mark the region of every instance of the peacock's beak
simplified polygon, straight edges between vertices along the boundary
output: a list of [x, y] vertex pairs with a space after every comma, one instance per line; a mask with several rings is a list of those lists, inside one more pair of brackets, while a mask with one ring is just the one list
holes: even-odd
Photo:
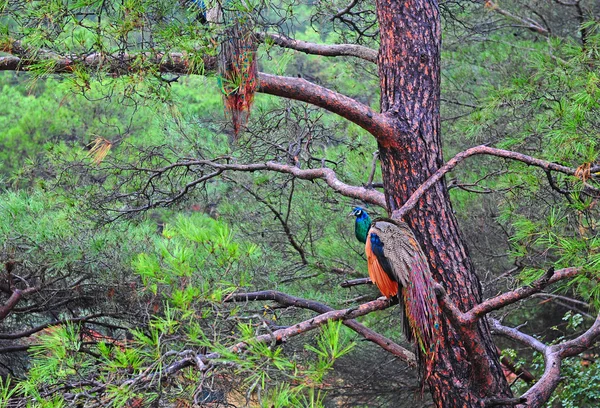
[[351, 212], [347, 214], [347, 217], [355, 216], [356, 215], [354, 210], [351, 211]]

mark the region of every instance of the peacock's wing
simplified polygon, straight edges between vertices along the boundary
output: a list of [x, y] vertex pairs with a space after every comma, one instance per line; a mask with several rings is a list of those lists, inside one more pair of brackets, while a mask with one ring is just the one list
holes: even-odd
[[366, 240], [365, 249], [369, 274], [371, 280], [378, 288], [382, 294], [388, 298], [398, 295], [398, 283], [394, 280], [389, 268], [390, 266], [383, 255], [382, 248], [378, 245], [378, 241], [373, 239], [370, 232]]
[[371, 228], [371, 234], [376, 234], [382, 243], [382, 252], [378, 258], [386, 259], [381, 264], [385, 264], [387, 269], [394, 279], [402, 285], [402, 296], [399, 296], [403, 304], [405, 321], [410, 327], [407, 338], [416, 338], [420, 351], [429, 357], [433, 358], [437, 348], [440, 326], [439, 315], [440, 311], [434, 289], [434, 283], [427, 259], [410, 228], [403, 222], [395, 222], [377, 221]]

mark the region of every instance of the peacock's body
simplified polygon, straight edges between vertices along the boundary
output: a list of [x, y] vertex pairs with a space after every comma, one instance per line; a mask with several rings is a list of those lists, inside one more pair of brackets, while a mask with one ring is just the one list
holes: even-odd
[[392, 220], [372, 221], [364, 209], [357, 207], [351, 213], [356, 216], [355, 227], [355, 234], [358, 240], [364, 243], [370, 278], [384, 296], [390, 298], [397, 296], [403, 310], [405, 334], [408, 340], [416, 342], [418, 351], [425, 359], [425, 379], [430, 375], [438, 348], [440, 332], [440, 310], [434, 290], [434, 282], [428, 262], [413, 233], [406, 223]]
[[214, 6], [209, 9], [203, 0], [189, 0], [199, 10], [198, 20], [203, 23], [209, 22], [222, 28], [218, 44], [218, 83], [223, 95], [226, 114], [230, 116], [233, 126], [234, 136], [237, 137], [242, 126], [246, 123], [258, 84], [258, 76], [256, 56], [257, 44], [254, 32], [253, 13], [254, 15], [253, 3], [246, 0], [220, 0], [213, 2]]

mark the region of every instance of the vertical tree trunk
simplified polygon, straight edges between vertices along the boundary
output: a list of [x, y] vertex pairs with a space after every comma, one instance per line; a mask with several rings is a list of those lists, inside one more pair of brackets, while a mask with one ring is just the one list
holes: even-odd
[[[439, 10], [436, 0], [377, 0], [377, 6], [381, 43], [378, 62], [381, 85], [381, 111], [391, 118], [394, 127], [393, 132], [378, 137], [381, 163], [387, 203], [390, 211], [401, 207], [415, 189], [443, 164], [440, 131], [440, 53], [441, 39]], [[437, 281], [443, 284], [453, 301], [464, 311], [481, 301], [481, 288], [452, 210], [445, 182], [433, 186], [421, 199], [417, 207], [406, 215], [405, 221], [411, 226], [429, 259], [432, 271]], [[487, 325], [481, 322], [473, 332], [473, 338], [483, 346], [481, 353], [467, 352], [459, 336], [446, 319], [443, 324], [443, 337], [440, 341], [440, 352], [432, 376], [427, 380], [438, 407], [481, 407], [485, 398], [510, 397], [512, 394], [501, 370], [496, 350]]]

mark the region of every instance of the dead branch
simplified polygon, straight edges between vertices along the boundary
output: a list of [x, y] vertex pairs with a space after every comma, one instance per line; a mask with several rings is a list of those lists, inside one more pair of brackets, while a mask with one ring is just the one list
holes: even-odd
[[25, 330], [19, 332], [5, 333], [0, 333], [0, 340], [12, 340], [21, 338], [28, 337], [45, 329], [50, 327], [68, 324], [83, 323], [101, 317], [109, 317], [114, 316], [114, 314], [106, 313], [98, 313], [78, 318], [66, 319], [59, 321], [51, 322], [47, 323]]
[[369, 284], [373, 284], [370, 278], [359, 278], [357, 279], [347, 280], [341, 283], [340, 286], [346, 288], [354, 286]]

